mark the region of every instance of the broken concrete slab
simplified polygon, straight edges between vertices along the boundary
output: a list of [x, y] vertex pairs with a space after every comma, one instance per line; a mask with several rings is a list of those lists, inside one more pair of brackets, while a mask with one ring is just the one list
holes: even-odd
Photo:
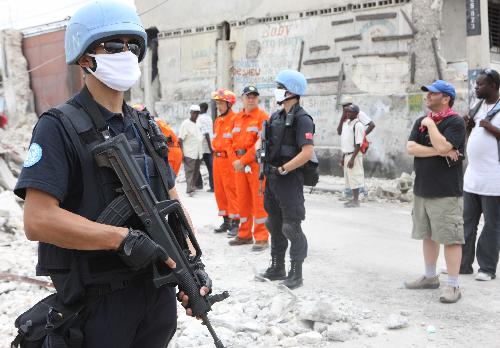
[[395, 314], [391, 314], [388, 318], [386, 323], [386, 327], [389, 329], [399, 329], [404, 328], [408, 326], [408, 318], [401, 315]]
[[8, 190], [14, 190], [14, 188], [16, 183], [16, 179], [13, 175], [7, 163], [3, 158], [4, 157], [0, 157], [0, 186]]
[[326, 303], [323, 301], [309, 301], [301, 303], [301, 310], [299, 313], [299, 318], [302, 320], [325, 323], [330, 324], [334, 322], [346, 320], [346, 315], [341, 312], [330, 303]]
[[17, 202], [16, 197], [12, 191], [5, 191], [0, 193], [0, 217], [4, 217], [9, 219], [16, 217], [22, 217], [23, 211]]

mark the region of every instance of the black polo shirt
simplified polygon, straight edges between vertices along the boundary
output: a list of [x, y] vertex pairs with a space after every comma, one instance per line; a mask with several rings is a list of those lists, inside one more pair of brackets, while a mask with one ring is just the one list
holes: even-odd
[[[81, 179], [82, 173], [80, 164], [76, 150], [60, 119], [46, 113], [39, 120], [34, 128], [28, 154], [14, 191], [17, 196], [24, 200], [27, 188], [34, 188], [45, 192], [58, 199], [62, 207], [69, 208], [76, 205], [80, 201], [83, 188]], [[122, 114], [113, 113], [102, 106], [97, 104], [110, 130], [112, 137], [124, 132], [128, 139], [140, 139], [139, 135], [132, 123], [132, 116], [126, 113]], [[173, 172], [166, 161], [168, 171], [167, 176], [169, 190], [175, 186], [175, 180]], [[82, 105], [77, 94], [70, 102], [74, 104]], [[146, 175], [151, 168], [142, 168]], [[144, 154], [148, 151], [143, 146]]]
[[[414, 194], [419, 196], [428, 198], [449, 197], [458, 197], [463, 195], [463, 168], [461, 158], [456, 162], [441, 156], [435, 156], [431, 157], [414, 157], [415, 180], [414, 187]], [[466, 128], [463, 118], [458, 115], [444, 118], [437, 126], [439, 131], [453, 147], [463, 154], [464, 152]], [[426, 116], [422, 116], [414, 124], [408, 140], [426, 146], [432, 146], [427, 128], [422, 133], [419, 129], [421, 122]]]

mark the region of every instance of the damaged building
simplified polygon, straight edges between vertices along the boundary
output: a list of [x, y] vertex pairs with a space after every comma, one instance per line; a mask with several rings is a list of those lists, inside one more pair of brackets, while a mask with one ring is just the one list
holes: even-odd
[[371, 146], [365, 160], [367, 175], [395, 177], [404, 171], [411, 171], [411, 158], [405, 154], [405, 145], [412, 122], [424, 112], [424, 95], [419, 87], [441, 77], [455, 84], [458, 94], [456, 109], [461, 115], [465, 113], [471, 101], [475, 76], [481, 67], [499, 67], [496, 38], [498, 1], [470, 0], [444, 0], [320, 1], [226, 1], [214, 0], [202, 8], [193, 0], [173, 0], [161, 2], [145, 0], [135, 3], [150, 37], [150, 53], [144, 63], [143, 81], [132, 93], [132, 100], [143, 101], [162, 118], [176, 126], [187, 117], [189, 104], [209, 100], [211, 91], [219, 87], [233, 88], [237, 94], [248, 84], [255, 84], [261, 92], [261, 106], [269, 113], [277, 108], [273, 98], [274, 78], [281, 69], [298, 69], [305, 75], [309, 84], [307, 94], [302, 103], [314, 118], [316, 125], [315, 143], [322, 173], [339, 174], [340, 138], [335, 131], [341, 115], [339, 99], [348, 94], [378, 125], [371, 137]]

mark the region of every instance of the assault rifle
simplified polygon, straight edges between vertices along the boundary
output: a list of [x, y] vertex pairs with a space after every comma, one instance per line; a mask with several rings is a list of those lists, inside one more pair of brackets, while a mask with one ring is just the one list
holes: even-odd
[[263, 123], [261, 134], [261, 144], [260, 149], [257, 150], [257, 154], [256, 159], [259, 164], [259, 173], [260, 189], [259, 193], [262, 194], [263, 190], [263, 183], [266, 173], [268, 164], [267, 163], [268, 150], [269, 130], [269, 123], [266, 119]]
[[[149, 237], [161, 246], [166, 251], [167, 255], [175, 261], [176, 265], [175, 269], [168, 268], [162, 259], [154, 264], [153, 277], [154, 284], [158, 287], [165, 285], [178, 285], [189, 297], [189, 303], [194, 316], [200, 317], [212, 336], [216, 347], [220, 348], [224, 347], [211, 325], [207, 315], [213, 304], [226, 299], [229, 295], [226, 291], [221, 294], [200, 296], [200, 289], [204, 284], [195, 272], [200, 262], [202, 252], [184, 213], [182, 206], [177, 200], [170, 200], [158, 201], [147, 182], [141, 170], [131, 154], [132, 150], [124, 134], [120, 134], [94, 147], [92, 153], [98, 166], [109, 168], [116, 174], [122, 186], [120, 190], [124, 193], [112, 201], [96, 221], [116, 226], [123, 226], [128, 219], [135, 214], [142, 222]], [[188, 238], [196, 252], [194, 256], [190, 256]]]

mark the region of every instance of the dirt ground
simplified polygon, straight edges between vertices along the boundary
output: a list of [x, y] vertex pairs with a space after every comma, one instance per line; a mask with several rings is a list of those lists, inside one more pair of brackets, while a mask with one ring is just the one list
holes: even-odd
[[[421, 243], [410, 238], [411, 222], [411, 204], [373, 201], [363, 203], [359, 209], [346, 209], [334, 194], [306, 194], [307, 217], [303, 225], [309, 244], [309, 253], [304, 266], [304, 286], [290, 293], [270, 282], [257, 282], [254, 273], [267, 267], [269, 260], [269, 249], [258, 253], [251, 252], [251, 245], [229, 247], [227, 236], [213, 233], [213, 228], [220, 223], [213, 194], [199, 191], [193, 198], [185, 196], [183, 183], [178, 188], [197, 228], [198, 238], [204, 253], [203, 259], [214, 282], [214, 292], [228, 290], [232, 296], [224, 302], [216, 304], [210, 314], [214, 327], [228, 347], [436, 347], [500, 347], [500, 336], [498, 330], [500, 319], [500, 282], [496, 280], [489, 282], [476, 282], [473, 275], [460, 277], [463, 298], [456, 304], [444, 305], [438, 302], [439, 290], [410, 291], [403, 288], [403, 281], [419, 276], [423, 270]], [[0, 281], [0, 347], [8, 347], [14, 331], [12, 323], [16, 316], [47, 294], [46, 289], [24, 283]], [[3, 234], [0, 241], [0, 271], [33, 276], [37, 244], [25, 241], [23, 237]], [[192, 318], [187, 318], [180, 308], [178, 330], [169, 347], [213, 347], [204, 326]], [[321, 323], [308, 327], [300, 320], [303, 315], [301, 307], [308, 304], [315, 303], [340, 313], [339, 319], [327, 324], [335, 330], [343, 332], [344, 337], [326, 335]], [[408, 322], [406, 327], [393, 330], [387, 328], [387, 320], [392, 314]], [[437, 268], [445, 266], [441, 255]], [[441, 275], [442, 284], [446, 282], [446, 275]]]

